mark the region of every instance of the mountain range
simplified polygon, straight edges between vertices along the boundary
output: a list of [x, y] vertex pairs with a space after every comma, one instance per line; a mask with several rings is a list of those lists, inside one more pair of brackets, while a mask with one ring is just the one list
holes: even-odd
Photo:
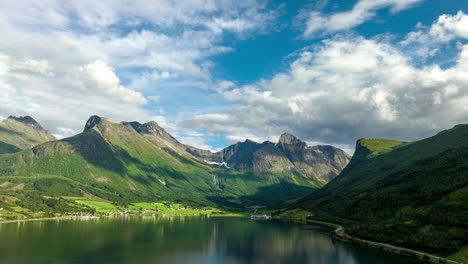
[[[98, 116], [93, 116], [86, 122], [83, 132], [73, 137], [57, 140], [30, 117], [10, 118], [2, 122], [8, 124], [8, 135], [15, 135], [4, 142], [15, 148], [8, 154], [0, 155], [0, 181], [9, 182], [7, 190], [26, 190], [44, 195], [67, 196], [77, 196], [90, 195], [117, 202], [143, 201], [154, 200], [184, 201], [201, 204], [222, 205], [271, 204], [294, 196], [306, 194], [324, 185], [345, 167], [350, 158], [344, 151], [330, 146], [319, 146], [311, 147], [293, 135], [283, 134], [277, 144], [271, 142], [257, 143], [249, 140], [235, 144], [215, 153], [182, 144], [168, 133], [155, 122], [142, 123], [134, 122], [117, 122]], [[15, 124], [16, 130], [9, 124]], [[37, 135], [44, 135], [40, 139]], [[10, 195], [17, 195], [11, 191]]]

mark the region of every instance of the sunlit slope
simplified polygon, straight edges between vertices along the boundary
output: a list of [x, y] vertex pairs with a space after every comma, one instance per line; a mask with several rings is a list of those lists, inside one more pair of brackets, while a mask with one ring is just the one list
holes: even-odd
[[[140, 200], [145, 201], [161, 200], [184, 201], [203, 204], [221, 204], [234, 205], [256, 203], [271, 203], [290, 197], [310, 192], [315, 185], [306, 179], [290, 174], [276, 174], [269, 177], [258, 177], [251, 173], [242, 173], [233, 169], [213, 168], [197, 159], [154, 131], [150, 123], [141, 125], [135, 122], [115, 122], [101, 117], [92, 117], [88, 122], [84, 132], [73, 137], [61, 140], [45, 143], [28, 150], [0, 157], [0, 177], [0, 181], [19, 181], [26, 179], [12, 176], [28, 176], [24, 190], [37, 191], [36, 184], [31, 179], [40, 176], [47, 176], [50, 188], [49, 192], [57, 192], [52, 179], [55, 175], [73, 181], [75, 196], [78, 188], [84, 193], [89, 193], [113, 201], [131, 201]], [[47, 189], [41, 188], [40, 192], [47, 194]], [[60, 195], [68, 195], [62, 191]]]
[[27, 149], [44, 142], [55, 140], [55, 137], [48, 131], [44, 129], [32, 118], [28, 116], [18, 117], [11, 116], [1, 122], [0, 123], [0, 154], [7, 153], [18, 152], [16, 151]]
[[426, 139], [409, 143], [378, 139], [362, 139], [357, 142], [356, 151], [350, 163], [339, 176], [315, 193], [304, 198], [296, 205], [314, 211], [318, 218], [345, 224], [351, 232], [359, 236], [443, 254], [453, 253], [467, 243], [468, 207], [468, 125], [459, 125]]

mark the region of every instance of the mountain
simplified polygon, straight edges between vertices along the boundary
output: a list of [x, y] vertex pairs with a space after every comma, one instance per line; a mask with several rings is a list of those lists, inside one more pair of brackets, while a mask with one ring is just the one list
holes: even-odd
[[314, 212], [314, 218], [339, 223], [347, 227], [348, 232], [355, 236], [431, 252], [444, 256], [452, 254], [466, 246], [468, 239], [468, 125], [458, 125], [453, 128], [439, 133], [433, 137], [413, 142], [405, 142], [383, 139], [361, 139], [357, 141], [356, 150], [348, 166], [332, 181], [316, 192], [298, 201], [293, 207], [298, 207]]
[[206, 162], [217, 164], [225, 164], [225, 166], [235, 168], [241, 171], [252, 171], [258, 174], [262, 175], [274, 173], [292, 173], [316, 182], [320, 185], [327, 183], [330, 179], [334, 178], [348, 163], [350, 159], [349, 155], [340, 149], [330, 146], [316, 146], [310, 147], [303, 141], [291, 134], [284, 133], [280, 138], [277, 144], [267, 141], [259, 143], [249, 140], [232, 145], [216, 153], [196, 149], [192, 147], [186, 149], [186, 151]]
[[[261, 144], [250, 141], [239, 143], [229, 147], [219, 154], [214, 154], [185, 145], [179, 142], [155, 122], [141, 124], [137, 122], [117, 122], [98, 116], [93, 116], [86, 122], [83, 132], [73, 137], [44, 143], [19, 152], [0, 156], [0, 197], [4, 195], [25, 201], [29, 195], [64, 197], [95, 197], [122, 204], [138, 201], [181, 201], [200, 205], [237, 206], [272, 204], [292, 197], [308, 194], [324, 184], [311, 176], [301, 174], [279, 149], [277, 145], [267, 142]], [[227, 162], [232, 168], [214, 166], [201, 158], [203, 153], [208, 153], [210, 157], [222, 154], [221, 162]], [[201, 154], [196, 156], [192, 154], [196, 149]]]
[[50, 132], [42, 128], [40, 124], [36, 122], [33, 118], [29, 116], [19, 117], [10, 116], [5, 120], [0, 123], [0, 154], [11, 153], [30, 148], [39, 144], [42, 143], [54, 140], [56, 139]]

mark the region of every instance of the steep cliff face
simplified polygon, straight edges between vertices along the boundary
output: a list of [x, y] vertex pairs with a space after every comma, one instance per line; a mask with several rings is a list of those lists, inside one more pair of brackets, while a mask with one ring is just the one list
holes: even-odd
[[0, 145], [0, 152], [10, 153], [30, 148], [41, 143], [51, 141], [56, 139], [50, 132], [46, 130], [30, 116], [18, 117], [10, 116], [5, 120], [0, 123]]
[[328, 181], [338, 175], [349, 162], [350, 157], [346, 152], [332, 146], [316, 146], [310, 147], [304, 142], [295, 136], [286, 133], [281, 136], [277, 147], [283, 152], [294, 165], [297, 170], [309, 177], [315, 176], [321, 181]]
[[248, 140], [234, 144], [218, 152], [214, 153], [208, 151], [196, 150], [189, 150], [191, 154], [206, 162], [225, 163], [228, 167], [232, 167], [244, 172], [251, 171], [261, 175], [265, 175], [271, 173], [292, 173], [323, 184], [338, 175], [349, 162], [350, 157], [346, 152], [332, 146], [316, 146], [310, 147], [303, 141], [291, 134], [285, 133], [280, 138], [277, 144], [267, 141], [263, 143], [259, 143]]

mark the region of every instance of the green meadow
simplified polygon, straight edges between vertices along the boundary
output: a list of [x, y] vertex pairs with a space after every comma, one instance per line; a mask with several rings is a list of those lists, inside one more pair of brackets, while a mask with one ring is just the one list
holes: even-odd
[[87, 200], [75, 200], [76, 203], [90, 207], [95, 208], [97, 212], [118, 212], [120, 211], [117, 207], [110, 203], [104, 202], [95, 201]]

